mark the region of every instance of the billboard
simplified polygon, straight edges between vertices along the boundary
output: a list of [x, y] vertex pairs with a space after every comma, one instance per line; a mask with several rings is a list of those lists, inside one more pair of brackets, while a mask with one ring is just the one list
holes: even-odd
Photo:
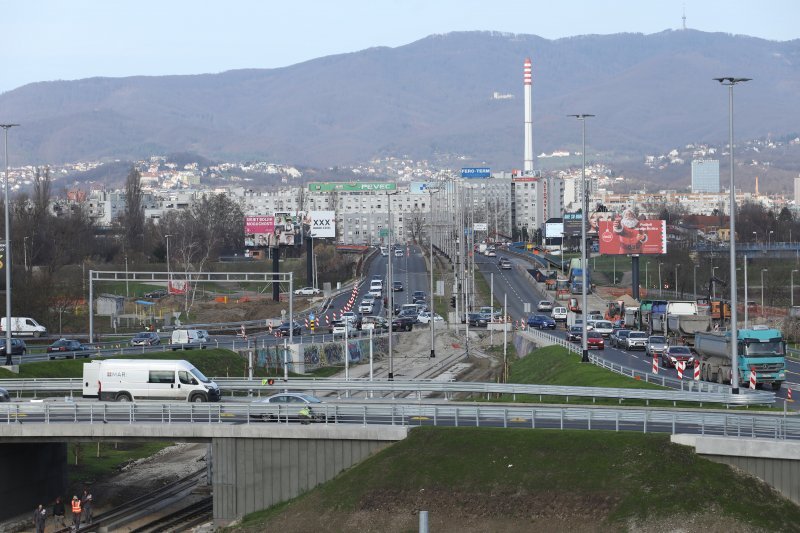
[[247, 216], [245, 219], [245, 246], [249, 247], [264, 246], [271, 246], [275, 229], [275, 216]]
[[304, 227], [307, 221], [309, 233], [312, 238], [333, 238], [336, 236], [335, 219], [335, 211], [310, 211], [304, 219]]
[[666, 231], [666, 222], [663, 220], [640, 217], [631, 209], [626, 209], [620, 213], [601, 213], [605, 216], [596, 219], [596, 230], [599, 236], [599, 253], [609, 255], [619, 255], [648, 254], [652, 255], [665, 254], [667, 246]]
[[473, 226], [474, 231], [488, 231], [488, 223], [474, 223]]
[[409, 191], [410, 194], [429, 194], [430, 184], [426, 182], [410, 182]]
[[563, 229], [565, 236], [575, 236], [580, 237], [582, 232], [581, 227], [582, 217], [582, 213], [578, 212], [573, 213], [564, 213], [563, 222], [564, 227]]
[[545, 238], [548, 239], [562, 238], [562, 234], [564, 231], [564, 222], [546, 222], [545, 225]]
[[491, 177], [491, 171], [489, 167], [470, 167], [466, 168], [461, 168], [461, 178], [487, 178]]
[[291, 246], [297, 244], [301, 244], [302, 236], [301, 228], [299, 223], [303, 218], [302, 214], [299, 216], [284, 212], [285, 213], [275, 213], [274, 242], [273, 246], [281, 246], [279, 245]]
[[308, 188], [309, 192], [360, 192], [383, 191], [394, 191], [398, 189], [396, 183], [384, 182], [374, 182], [364, 183], [358, 182], [354, 183], [350, 182], [323, 182], [321, 183], [309, 183]]

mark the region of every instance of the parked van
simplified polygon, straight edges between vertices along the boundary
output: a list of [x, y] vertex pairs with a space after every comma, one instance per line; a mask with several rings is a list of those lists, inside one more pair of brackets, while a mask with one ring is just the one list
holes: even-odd
[[159, 360], [110, 359], [93, 361], [83, 365], [83, 398], [97, 398], [103, 401], [116, 401], [125, 402], [146, 399], [173, 400], [183, 400], [195, 402], [220, 401], [220, 391], [218, 386], [190, 363], [184, 360]]
[[172, 332], [171, 340], [172, 350], [185, 349], [190, 349], [198, 347], [205, 350], [208, 339], [207, 333], [203, 330], [191, 329], [177, 329]]
[[[46, 328], [33, 319], [26, 317], [11, 317], [11, 331], [12, 335], [21, 336], [29, 336], [38, 337], [47, 336], [47, 332]], [[6, 333], [6, 317], [0, 318], [0, 332]]]

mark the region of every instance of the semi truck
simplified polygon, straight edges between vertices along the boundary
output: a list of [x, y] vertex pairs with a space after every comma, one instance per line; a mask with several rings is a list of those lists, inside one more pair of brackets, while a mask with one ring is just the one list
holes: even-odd
[[712, 321], [710, 315], [700, 314], [696, 301], [660, 301], [653, 303], [651, 311], [651, 323], [653, 332], [663, 334], [680, 341], [680, 344], [693, 346], [696, 333], [711, 331]]
[[[779, 390], [785, 379], [785, 342], [780, 330], [754, 327], [753, 329], [738, 329], [738, 345], [737, 349], [738, 359], [739, 381], [744, 387], [749, 381], [751, 369], [755, 369], [757, 385], [771, 386], [773, 390]], [[725, 332], [698, 332], [695, 336], [694, 350], [700, 365], [700, 375], [702, 380], [720, 383], [730, 383], [732, 375], [731, 360], [731, 331]]]

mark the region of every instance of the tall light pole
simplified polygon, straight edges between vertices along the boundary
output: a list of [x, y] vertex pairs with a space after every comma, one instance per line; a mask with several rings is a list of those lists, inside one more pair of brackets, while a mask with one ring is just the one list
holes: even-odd
[[793, 277], [794, 273], [798, 272], [798, 270], [796, 269], [791, 271], [790, 276], [790, 280], [791, 294], [790, 299], [791, 297], [791, 307], [794, 307], [794, 288]]
[[435, 321], [434, 292], [434, 262], [433, 239], [434, 224], [433, 223], [433, 194], [439, 192], [439, 189], [433, 188], [429, 188], [430, 198], [429, 208], [430, 208], [429, 224], [430, 228], [429, 234], [430, 248], [430, 324], [431, 344], [430, 357], [435, 359], [435, 338], [434, 325]]
[[771, 230], [768, 233], [768, 246], [767, 248], [768, 252], [771, 247], [771, 238], [774, 232], [775, 231]]
[[171, 277], [170, 254], [170, 250], [169, 239], [174, 236], [170, 234], [165, 234], [166, 244], [166, 258], [167, 262], [168, 280], [168, 284], [167, 293], [170, 294], [171, 284]]
[[24, 264], [25, 270], [27, 273], [28, 269], [27, 250], [27, 242], [30, 237], [29, 236], [25, 236], [23, 242], [24, 260]]
[[675, 285], [674, 289], [675, 293], [675, 297], [677, 298], [678, 288], [678, 270], [681, 265], [682, 264], [676, 264], [675, 267]]
[[129, 284], [128, 277], [129, 279], [128, 268], [128, 258], [126, 253], [125, 256], [125, 260], [126, 280], [126, 298], [129, 298]]
[[659, 297], [663, 298], [663, 286], [661, 274], [661, 268], [662, 264], [660, 261], [658, 264], [658, 275], [659, 293]]
[[712, 281], [711, 279], [712, 287], [712, 298], [716, 300], [716, 281], [715, 270], [719, 268], [719, 266], [715, 266], [713, 267], [712, 268]]
[[733, 394], [739, 394], [738, 348], [736, 272], [735, 261], [736, 254], [735, 225], [736, 204], [735, 193], [734, 164], [734, 138], [733, 115], [733, 89], [736, 84], [750, 81], [750, 78], [723, 77], [714, 79], [729, 89], [729, 138], [730, 160], [730, 233], [729, 237], [730, 243], [730, 276], [731, 310], [731, 385]]
[[394, 307], [393, 302], [393, 294], [394, 290], [392, 264], [392, 259], [395, 251], [392, 249], [393, 231], [393, 222], [391, 214], [391, 196], [398, 192], [390, 193], [388, 190], [386, 194], [387, 202], [388, 226], [388, 236], [387, 241], [389, 253], [387, 263], [387, 288], [388, 292], [387, 305], [387, 316], [389, 325], [388, 346], [389, 363], [388, 380], [393, 381], [394, 374], [393, 371], [393, 333], [392, 328]]
[[5, 213], [5, 270], [6, 292], [6, 325], [5, 337], [6, 365], [9, 366], [13, 364], [11, 354], [12, 349], [11, 340], [12, 325], [11, 322], [11, 257], [9, 192], [9, 170], [10, 168], [8, 156], [8, 130], [13, 127], [19, 126], [19, 124], [0, 124], [4, 130], [5, 172], [5, 182], [4, 187], [5, 197], [4, 201]]
[[697, 269], [700, 265], [695, 264], [693, 270], [693, 298], [697, 300], [696, 281]]
[[764, 309], [764, 273], [768, 271], [768, 269], [762, 268], [761, 271], [761, 314], [763, 318], [765, 316]]
[[748, 261], [747, 255], [744, 255], [744, 263], [743, 267], [744, 277], [744, 298], [745, 302], [744, 309], [744, 329], [748, 329], [749, 298], [748, 289], [748, 275], [747, 271]]
[[582, 196], [581, 205], [581, 274], [582, 277], [581, 290], [582, 301], [581, 306], [583, 316], [582, 323], [582, 362], [589, 362], [588, 349], [587, 326], [586, 316], [588, 312], [587, 291], [587, 268], [588, 264], [586, 252], [586, 225], [588, 218], [588, 211], [586, 177], [586, 119], [595, 116], [591, 114], [574, 114], [569, 116], [573, 117], [581, 121], [582, 129], [582, 171], [581, 192]]

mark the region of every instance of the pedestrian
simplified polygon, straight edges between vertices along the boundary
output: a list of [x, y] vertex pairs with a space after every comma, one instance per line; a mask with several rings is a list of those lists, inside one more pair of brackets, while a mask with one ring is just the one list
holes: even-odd
[[66, 527], [65, 514], [65, 509], [64, 504], [60, 496], [58, 496], [55, 501], [53, 508], [53, 513], [54, 521], [57, 527], [62, 528]]
[[305, 405], [300, 409], [299, 414], [301, 424], [305, 425], [311, 423], [311, 412], [310, 408], [306, 405]]
[[84, 489], [81, 501], [82, 508], [84, 520], [83, 521], [88, 524], [91, 524], [93, 519], [92, 515], [92, 511], [93, 499], [92, 494], [87, 490], [89, 489]]
[[46, 510], [42, 504], [39, 504], [37, 509], [34, 511], [33, 520], [36, 533], [44, 533], [46, 518]]
[[81, 502], [77, 495], [74, 495], [71, 503], [71, 507], [73, 520], [73, 529], [76, 533], [80, 530], [81, 516], [82, 515]]

